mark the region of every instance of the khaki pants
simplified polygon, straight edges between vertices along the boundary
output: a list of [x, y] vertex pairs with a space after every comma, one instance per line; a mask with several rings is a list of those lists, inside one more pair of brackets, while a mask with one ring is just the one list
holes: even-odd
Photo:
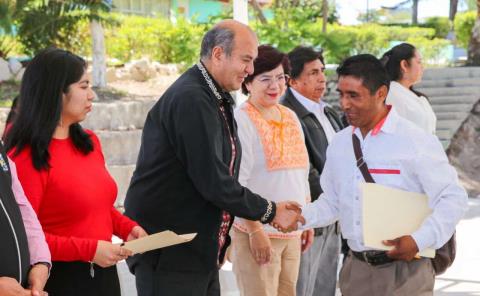
[[238, 230], [233, 229], [232, 252], [232, 258], [233, 268], [239, 289], [242, 296], [295, 296], [300, 260], [301, 251], [300, 238], [284, 239], [270, 238], [274, 253], [271, 261], [269, 264], [261, 266], [256, 263], [250, 251], [249, 240], [248, 235]]
[[340, 288], [343, 296], [432, 296], [434, 287], [435, 275], [432, 264], [430, 259], [423, 258], [409, 262], [403, 261], [397, 261], [377, 266], [372, 266], [356, 258], [350, 253], [346, 259], [340, 273]]

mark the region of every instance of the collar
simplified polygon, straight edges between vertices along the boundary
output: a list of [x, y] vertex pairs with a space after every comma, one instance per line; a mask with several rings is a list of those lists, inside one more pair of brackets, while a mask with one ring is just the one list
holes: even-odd
[[199, 61], [196, 65], [196, 67], [202, 77], [202, 81], [205, 82], [215, 97], [217, 101], [221, 102], [223, 100], [230, 104], [231, 105], [235, 105], [235, 102], [233, 98], [230, 94], [229, 92], [225, 92], [219, 85], [213, 77], [208, 71], [208, 70], [205, 66], [202, 61]]
[[294, 89], [295, 88], [290, 87], [289, 89], [290, 89], [293, 95], [305, 108], [311, 112], [315, 112], [315, 111], [319, 110], [324, 113], [324, 109], [327, 104], [321, 100], [318, 103], [314, 101], [307, 98]]
[[[392, 106], [393, 105], [387, 105], [387, 107], [389, 111], [385, 117], [378, 122], [370, 132], [371, 136], [377, 136], [380, 132], [389, 133], [394, 133], [396, 128], [399, 117], [398, 113], [396, 111]], [[357, 127], [352, 126], [352, 133], [356, 133]]]

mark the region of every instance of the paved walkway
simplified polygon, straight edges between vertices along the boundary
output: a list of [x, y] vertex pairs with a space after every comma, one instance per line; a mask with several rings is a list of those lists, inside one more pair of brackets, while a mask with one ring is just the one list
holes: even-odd
[[[451, 268], [444, 274], [437, 278], [435, 286], [435, 296], [480, 296], [480, 198], [471, 198], [469, 202], [469, 211], [457, 227], [457, 257]], [[226, 264], [220, 272], [220, 276], [222, 288], [222, 296], [239, 296], [236, 286], [234, 276], [231, 270], [231, 264]], [[123, 296], [135, 296], [137, 295], [133, 276], [127, 271], [125, 261], [118, 264]]]

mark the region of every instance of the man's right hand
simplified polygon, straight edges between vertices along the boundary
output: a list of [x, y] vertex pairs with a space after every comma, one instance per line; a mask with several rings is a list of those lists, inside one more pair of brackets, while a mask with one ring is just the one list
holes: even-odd
[[0, 277], [0, 296], [31, 296], [31, 292], [30, 291], [23, 288], [14, 278], [8, 277]]
[[281, 202], [276, 204], [276, 214], [272, 222], [272, 226], [273, 226], [280, 231], [285, 232], [289, 232], [297, 230], [298, 226], [298, 221], [305, 225], [305, 220], [301, 213], [301, 207], [298, 203], [290, 201], [285, 202]]

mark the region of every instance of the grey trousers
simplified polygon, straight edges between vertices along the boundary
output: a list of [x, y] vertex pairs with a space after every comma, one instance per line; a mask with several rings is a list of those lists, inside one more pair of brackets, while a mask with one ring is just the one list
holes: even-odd
[[432, 264], [430, 259], [424, 258], [408, 262], [404, 261], [397, 261], [377, 266], [372, 266], [356, 258], [350, 253], [347, 257], [340, 273], [340, 288], [343, 296], [432, 296], [434, 287], [435, 275]]
[[309, 250], [302, 254], [299, 273], [296, 290], [298, 296], [335, 296], [337, 274], [338, 260], [340, 248], [340, 235], [336, 233], [335, 223], [323, 228], [323, 235], [315, 236], [313, 244]]

